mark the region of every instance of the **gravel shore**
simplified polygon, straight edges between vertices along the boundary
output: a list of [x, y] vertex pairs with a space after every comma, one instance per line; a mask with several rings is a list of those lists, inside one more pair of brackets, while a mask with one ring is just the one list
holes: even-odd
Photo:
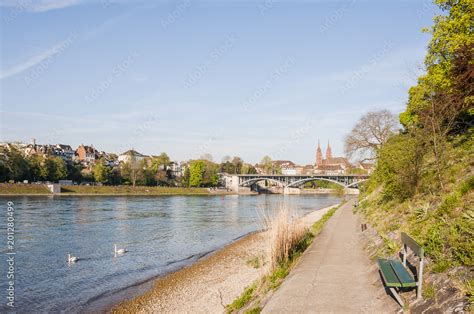
[[[225, 306], [229, 304], [241, 294], [246, 287], [266, 273], [267, 269], [265, 262], [261, 262], [267, 255], [270, 245], [267, 232], [256, 232], [248, 235], [230, 244], [190, 266], [156, 280], [154, 287], [144, 294], [134, 299], [126, 301], [114, 307], [111, 311], [115, 313], [191, 313], [220, 313], [225, 312]], [[308, 227], [323, 216], [332, 206], [312, 212], [301, 218]], [[254, 261], [260, 259], [259, 265], [249, 261]]]

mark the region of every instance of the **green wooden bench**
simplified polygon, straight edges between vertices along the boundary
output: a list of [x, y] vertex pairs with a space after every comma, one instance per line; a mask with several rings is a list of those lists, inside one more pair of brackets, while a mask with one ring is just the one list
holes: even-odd
[[[417, 288], [417, 299], [421, 299], [422, 285], [422, 279], [424, 255], [424, 250], [419, 244], [405, 233], [401, 233], [401, 239], [403, 244], [402, 255], [402, 263], [397, 259], [388, 259], [378, 258], [378, 265], [385, 285], [390, 291], [401, 306], [404, 306], [403, 302], [398, 292], [407, 288]], [[406, 260], [408, 252], [408, 248], [410, 248], [418, 258], [419, 263], [418, 263], [416, 280], [406, 267]]]

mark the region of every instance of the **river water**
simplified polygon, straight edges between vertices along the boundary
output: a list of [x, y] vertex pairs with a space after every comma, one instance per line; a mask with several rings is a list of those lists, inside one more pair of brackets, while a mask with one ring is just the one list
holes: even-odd
[[[241, 196], [223, 196], [101, 197], [0, 197], [2, 209], [0, 213], [1, 229], [1, 248], [0, 313], [10, 309], [6, 306], [7, 284], [7, 240], [6, 217], [7, 201], [13, 201], [15, 212], [15, 312], [80, 312], [101, 309], [112, 304], [126, 291], [129, 296], [134, 287], [182, 267], [250, 232], [262, 228], [258, 213], [263, 210], [271, 212], [283, 206], [290, 206], [296, 209], [300, 215], [338, 203], [341, 199], [334, 195], [299, 195], [291, 196], [275, 195]], [[124, 247], [130, 252], [114, 258], [114, 242], [120, 248]], [[78, 263], [67, 265], [67, 253], [79, 257]]]

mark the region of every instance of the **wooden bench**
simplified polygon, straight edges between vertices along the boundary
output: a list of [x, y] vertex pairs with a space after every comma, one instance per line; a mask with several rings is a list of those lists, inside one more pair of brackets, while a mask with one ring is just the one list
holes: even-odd
[[[421, 299], [422, 287], [422, 279], [424, 255], [424, 250], [419, 244], [405, 233], [401, 233], [401, 239], [403, 244], [402, 255], [402, 263], [397, 259], [386, 259], [378, 258], [378, 265], [385, 285], [390, 291], [401, 306], [404, 306], [403, 302], [398, 292], [408, 288], [417, 288], [417, 299]], [[408, 248], [410, 248], [418, 258], [418, 265], [416, 273], [416, 280], [413, 276], [407, 269], [406, 266]]]

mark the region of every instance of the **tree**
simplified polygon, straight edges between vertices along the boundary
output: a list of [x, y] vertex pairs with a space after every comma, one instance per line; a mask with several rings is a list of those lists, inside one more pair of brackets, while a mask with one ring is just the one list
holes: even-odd
[[271, 173], [273, 167], [272, 160], [269, 156], [264, 156], [261, 161], [259, 165], [264, 171], [264, 172], [268, 174]]
[[95, 181], [104, 184], [109, 183], [109, 181], [111, 173], [111, 168], [106, 165], [105, 166], [104, 160], [101, 159], [95, 164], [92, 170], [93, 176]]
[[7, 181], [8, 175], [8, 170], [3, 160], [0, 160], [0, 182], [4, 182]]
[[185, 173], [185, 179], [190, 187], [208, 187], [217, 186], [218, 182], [219, 165], [216, 164], [207, 160], [194, 160], [189, 163], [189, 173], [187, 170]]
[[246, 163], [245, 163], [242, 165], [241, 174], [256, 174], [257, 172], [254, 166], [250, 164]]
[[232, 160], [232, 164], [234, 165], [235, 169], [235, 173], [237, 174], [241, 174], [242, 167], [243, 165], [243, 161], [240, 157], [236, 156], [234, 156]]
[[164, 152], [163, 151], [160, 155], [154, 158], [153, 157], [152, 164], [156, 169], [157, 170], [161, 167], [164, 171], [169, 166], [170, 162], [170, 157]]
[[391, 137], [383, 146], [378, 153], [377, 165], [374, 174], [375, 178], [384, 188], [383, 193], [386, 200], [394, 199], [403, 200], [411, 196], [415, 193], [421, 174], [424, 151], [424, 147], [418, 144], [420, 140], [410, 134], [402, 134]]
[[13, 148], [7, 155], [5, 165], [8, 170], [8, 179], [16, 181], [20, 181], [24, 180], [28, 178], [29, 168], [28, 162], [24, 159], [20, 152]]
[[376, 158], [377, 152], [390, 136], [394, 134], [398, 123], [395, 116], [387, 110], [369, 112], [362, 116], [350, 132], [345, 138], [345, 152], [348, 157], [364, 161], [373, 160]]
[[77, 182], [82, 182], [83, 178], [82, 175], [82, 171], [84, 168], [84, 166], [79, 162], [73, 162], [75, 163], [71, 163], [67, 164], [67, 173], [68, 171], [67, 179]]
[[192, 161], [189, 166], [189, 186], [192, 187], [197, 187], [201, 186], [203, 180], [203, 176], [205, 169], [205, 164], [203, 160], [199, 160], [195, 161]]
[[220, 165], [220, 171], [224, 173], [232, 174], [236, 174], [236, 169], [234, 164], [229, 161], [226, 161]]
[[39, 171], [39, 176], [44, 180], [53, 181], [57, 181], [66, 178], [68, 174], [67, 169], [66, 163], [64, 161], [61, 157], [55, 157], [47, 156], [41, 164]]
[[41, 169], [44, 167], [44, 158], [40, 155], [37, 154], [30, 156], [26, 159], [29, 165], [29, 179], [34, 182], [42, 179], [46, 179], [41, 175], [45, 172]]

